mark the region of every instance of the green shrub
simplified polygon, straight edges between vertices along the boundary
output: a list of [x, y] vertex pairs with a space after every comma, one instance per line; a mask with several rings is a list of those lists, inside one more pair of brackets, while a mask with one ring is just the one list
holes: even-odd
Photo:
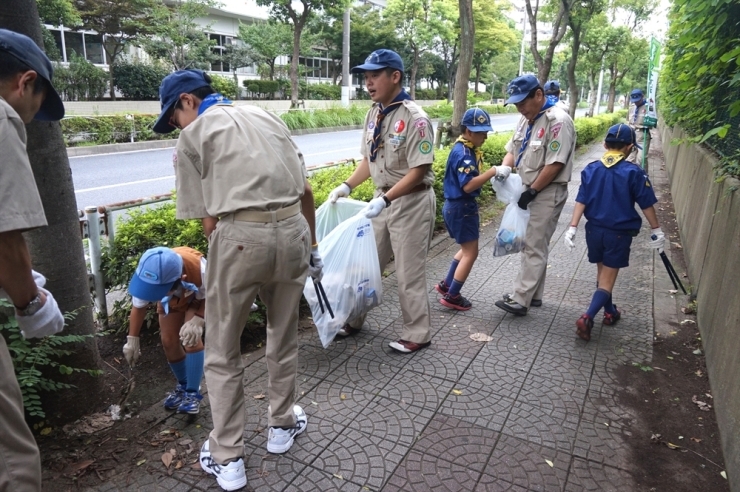
[[118, 91], [122, 93], [125, 98], [132, 100], [159, 100], [159, 87], [162, 81], [170, 72], [165, 68], [155, 65], [140, 63], [133, 63], [123, 62], [114, 64], [111, 68], [113, 75], [113, 80]]
[[248, 93], [248, 97], [260, 99], [272, 99], [276, 93], [280, 91], [285, 81], [277, 80], [246, 80], [242, 82]]
[[432, 106], [428, 106], [423, 108], [431, 120], [432, 119], [451, 119], [453, 111], [453, 106], [449, 103], [445, 101], [439, 104]]
[[334, 127], [356, 125], [360, 125], [364, 123], [365, 116], [368, 109], [366, 106], [357, 105], [353, 105], [348, 108], [338, 107], [334, 107], [323, 110], [291, 110], [280, 115], [281, 118], [291, 130]]
[[313, 100], [341, 100], [341, 86], [327, 83], [320, 83], [318, 84], [304, 84], [300, 92], [302, 98]]
[[415, 92], [415, 100], [435, 100], [440, 99], [437, 89], [417, 89]]
[[108, 88], [109, 76], [108, 72], [96, 66], [74, 52], [72, 52], [70, 58], [70, 62], [68, 67], [58, 65], [54, 70], [54, 84], [55, 88], [64, 101], [86, 101], [102, 99]]
[[179, 129], [167, 134], [156, 134], [152, 129], [158, 115], [141, 115], [133, 114], [133, 120], [127, 120], [125, 115], [110, 115], [90, 117], [84, 116], [65, 117], [61, 122], [63, 136], [67, 146], [74, 146], [84, 142], [92, 142], [96, 144], [105, 144], [129, 142], [131, 137], [132, 127], [135, 134], [135, 141], [146, 141], [176, 138], [179, 134]]
[[236, 99], [237, 89], [238, 89], [237, 82], [231, 77], [212, 74], [210, 76], [212, 81], [211, 86], [213, 89], [224, 96], [233, 100]]

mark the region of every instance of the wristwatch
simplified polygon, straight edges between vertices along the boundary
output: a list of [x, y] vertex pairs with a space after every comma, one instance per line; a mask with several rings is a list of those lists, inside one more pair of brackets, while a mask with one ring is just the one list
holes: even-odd
[[385, 204], [386, 208], [391, 205], [391, 202], [389, 198], [384, 194], [381, 195], [381, 196], [385, 202]]
[[17, 314], [21, 316], [31, 316], [40, 310], [43, 305], [40, 292], [38, 292], [34, 298], [23, 308], [16, 307]]

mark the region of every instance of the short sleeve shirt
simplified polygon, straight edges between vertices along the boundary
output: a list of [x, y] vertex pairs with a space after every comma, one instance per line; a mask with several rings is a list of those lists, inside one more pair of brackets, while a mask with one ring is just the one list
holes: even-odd
[[[187, 304], [194, 300], [201, 300], [205, 299], [206, 288], [205, 281], [205, 271], [207, 264], [206, 258], [198, 251], [188, 247], [177, 247], [172, 248], [183, 260], [183, 269], [188, 281], [198, 287], [197, 291], [183, 289], [179, 292], [175, 293], [170, 301], [170, 307], [173, 308], [181, 304]], [[132, 296], [132, 306], [139, 308], [146, 307], [150, 302]]]
[[0, 194], [4, 203], [0, 209], [0, 232], [5, 232], [30, 229], [47, 225], [42, 203], [39, 194], [28, 157], [26, 147], [26, 133], [25, 126], [19, 115], [4, 99], [0, 97], [0, 155], [2, 155], [2, 165], [0, 165]]
[[633, 128], [643, 128], [644, 124], [643, 120], [646, 115], [647, 111], [647, 105], [646, 103], [638, 107], [638, 106], [631, 104], [629, 110], [627, 117], [629, 126]]
[[176, 207], [178, 219], [194, 219], [206, 217], [221, 217], [241, 210], [272, 211], [291, 205], [299, 201], [304, 192], [306, 173], [303, 157], [290, 135], [288, 128], [278, 117], [254, 106], [237, 106], [218, 104], [209, 108], [181, 132], [177, 143], [176, 174], [176, 184], [177, 196]]
[[[370, 173], [376, 188], [390, 188], [400, 181], [412, 168], [428, 165], [422, 184], [430, 185], [434, 184], [434, 173], [431, 165], [434, 161], [432, 126], [427, 114], [414, 101], [405, 100], [401, 106], [383, 119], [381, 123], [381, 133], [376, 160], [373, 162], [369, 161]], [[362, 155], [369, 158], [371, 145], [380, 105], [376, 103], [367, 114], [362, 138], [361, 149]]]
[[446, 166], [443, 184], [444, 198], [449, 200], [472, 199], [480, 195], [480, 188], [468, 193], [463, 190], [464, 186], [468, 184], [471, 180], [480, 174], [480, 166], [483, 162], [478, 162], [474, 150], [465, 146], [462, 142], [457, 142], [450, 151]]
[[[574, 124], [568, 113], [556, 106], [552, 106], [534, 122], [528, 143], [519, 162], [518, 172], [524, 185], [531, 186], [544, 167], [556, 163], [561, 163], [565, 165], [552, 182], [560, 184], [568, 183], [571, 178], [576, 140]], [[516, 131], [505, 147], [508, 153], [514, 155], [516, 162], [529, 125], [527, 119], [522, 117], [518, 123]]]

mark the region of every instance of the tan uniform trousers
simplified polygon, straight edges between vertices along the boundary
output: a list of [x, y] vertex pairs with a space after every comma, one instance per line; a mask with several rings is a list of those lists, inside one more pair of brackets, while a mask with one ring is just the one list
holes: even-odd
[[310, 227], [301, 213], [281, 221], [262, 223], [235, 221], [233, 214], [222, 218], [210, 238], [206, 285], [205, 375], [214, 427], [210, 434], [210, 450], [215, 461], [220, 464], [242, 457], [244, 453], [243, 435], [245, 424], [245, 410], [243, 380], [244, 367], [240, 352], [240, 337], [247, 322], [250, 308], [258, 293], [267, 308], [267, 326], [266, 357], [268, 369], [268, 393], [271, 410], [268, 426], [287, 427], [295, 425], [294, 410], [298, 347], [297, 336], [298, 308], [308, 271], [311, 242]]
[[521, 266], [515, 282], [513, 299], [522, 306], [529, 307], [532, 299], [543, 299], [550, 241], [556, 229], [559, 218], [568, 196], [567, 184], [560, 184], [552, 183], [541, 191], [529, 205], [530, 217], [525, 238], [525, 247], [521, 255]]
[[[642, 165], [643, 154], [647, 155], [649, 152], [651, 137], [649, 134], [647, 138], [647, 143], [645, 140], [645, 133], [650, 131], [637, 128], [635, 130], [637, 143], [644, 148], [641, 150], [634, 146], [628, 158], [629, 161], [634, 163], [641, 167]], [[649, 168], [648, 165], [647, 158], [645, 164], [645, 169]]]
[[[381, 275], [393, 255], [395, 259], [398, 292], [403, 318], [403, 331], [400, 339], [421, 344], [431, 340], [431, 309], [429, 303], [426, 279], [426, 260], [434, 230], [434, 224], [436, 209], [436, 199], [433, 189], [405, 195], [397, 199], [377, 217], [372, 220], [376, 244], [379, 258]], [[350, 325], [356, 328], [361, 328], [365, 317], [351, 321]]]
[[35, 440], [29, 428], [24, 419], [24, 411], [21, 391], [15, 376], [12, 360], [4, 338], [0, 335], [0, 492], [39, 492], [41, 488], [41, 467], [39, 451]]

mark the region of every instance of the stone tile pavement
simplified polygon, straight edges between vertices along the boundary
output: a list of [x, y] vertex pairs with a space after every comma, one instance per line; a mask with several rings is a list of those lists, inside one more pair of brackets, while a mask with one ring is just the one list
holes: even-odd
[[[595, 266], [588, 264], [582, 227], [572, 254], [562, 245], [562, 235], [568, 225], [583, 165], [601, 156], [600, 142], [580, 152], [569, 190], [570, 196], [553, 239], [543, 307], [530, 309], [528, 317], [514, 317], [494, 307], [493, 303], [509, 290], [520, 264], [518, 255], [493, 259], [490, 244], [498, 223], [483, 227], [480, 255], [463, 292], [475, 305], [469, 312], [452, 312], [440, 305], [433, 286], [445, 273], [457, 246], [448, 237], [439, 237], [430, 253], [427, 269], [430, 301], [433, 307], [433, 346], [412, 355], [397, 354], [387, 344], [399, 336], [401, 325], [395, 274], [385, 278], [384, 304], [373, 311], [360, 335], [336, 341], [325, 351], [314, 330], [301, 331], [298, 376], [298, 401], [309, 415], [309, 427], [286, 455], [277, 456], [266, 453], [267, 400], [253, 397], [267, 392], [267, 373], [262, 353], [245, 356], [246, 442], [247, 491], [508, 491], [545, 490], [549, 491], [632, 490], [630, 451], [623, 438], [636, 416], [620, 404], [615, 370], [620, 364], [650, 361], [652, 354], [653, 320], [653, 252], [645, 247], [645, 230], [633, 243], [631, 266], [621, 271], [613, 297], [625, 316], [614, 328], [596, 323], [590, 344], [575, 338], [575, 321], [588, 305], [595, 286]], [[151, 449], [149, 464], [118, 475], [90, 491], [220, 490], [213, 477], [187, 465], [169, 476], [159, 459], [163, 449]], [[198, 449], [211, 427], [208, 404], [197, 418], [165, 414], [159, 405], [146, 411], [142, 435], [175, 428]], [[473, 341], [469, 335], [480, 332], [493, 337], [488, 343]]]

